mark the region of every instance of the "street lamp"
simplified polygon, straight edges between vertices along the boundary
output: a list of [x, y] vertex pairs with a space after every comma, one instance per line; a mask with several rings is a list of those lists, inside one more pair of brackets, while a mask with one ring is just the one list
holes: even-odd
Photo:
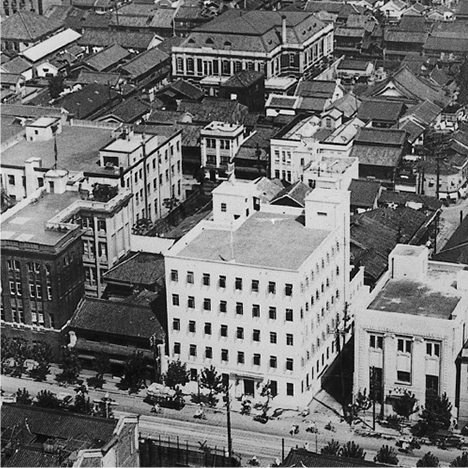
[[154, 333], [150, 338], [150, 345], [153, 351], [154, 363], [155, 376], [154, 377], [156, 382], [159, 382], [160, 378], [159, 371], [159, 361], [160, 359], [158, 351], [158, 344], [157, 335]]

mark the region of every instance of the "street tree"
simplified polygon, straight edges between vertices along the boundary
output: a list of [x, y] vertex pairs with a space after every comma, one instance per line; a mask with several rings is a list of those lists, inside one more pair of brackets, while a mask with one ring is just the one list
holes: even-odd
[[124, 369], [124, 373], [121, 379], [120, 386], [121, 388], [129, 390], [129, 393], [137, 393], [140, 389], [146, 385], [146, 363], [142, 351], [132, 353], [134, 354], [131, 357], [127, 359]]
[[21, 377], [24, 372], [25, 374], [26, 366], [25, 362], [30, 356], [30, 351], [28, 343], [24, 338], [13, 338], [10, 343], [10, 348], [11, 356], [14, 360], [14, 364], [12, 372], [12, 375], [16, 377]]
[[88, 395], [88, 390], [85, 385], [81, 385], [74, 389], [76, 393], [73, 408], [74, 412], [82, 414], [89, 415], [93, 413], [93, 406]]
[[387, 445], [383, 445], [379, 450], [374, 458], [374, 461], [380, 463], [390, 465], [398, 465], [399, 461], [396, 452], [394, 448]]
[[462, 455], [461, 455], [457, 457], [451, 462], [449, 466], [452, 467], [468, 467], [468, 452], [463, 452]]
[[29, 372], [30, 377], [37, 381], [43, 381], [47, 379], [47, 376], [50, 372], [50, 367], [52, 356], [52, 350], [50, 345], [42, 341], [37, 341], [33, 346], [31, 352], [31, 356], [36, 363], [35, 365]]
[[272, 388], [271, 381], [268, 380], [262, 387], [260, 392], [260, 396], [265, 398], [265, 401], [262, 406], [262, 416], [267, 418], [267, 414], [270, 408], [270, 402], [275, 396], [272, 391]]
[[58, 74], [50, 78], [48, 86], [49, 93], [52, 99], [55, 99], [59, 97], [61, 92], [64, 90], [64, 78], [62, 75]]
[[396, 414], [406, 419], [408, 419], [412, 414], [418, 412], [419, 408], [417, 404], [417, 400], [414, 394], [406, 390], [405, 391], [400, 399], [395, 400], [393, 405], [393, 409]]
[[354, 399], [354, 402], [350, 405], [349, 410], [349, 415], [350, 421], [359, 418], [359, 414], [364, 411], [367, 411], [371, 406], [372, 402], [368, 394], [366, 389], [362, 390], [364, 391], [359, 390]]
[[338, 456], [340, 452], [341, 448], [339, 442], [333, 439], [329, 441], [327, 445], [321, 449], [321, 454], [332, 455]]
[[35, 402], [33, 404], [36, 406], [47, 408], [60, 408], [61, 404], [55, 393], [47, 390], [41, 390], [36, 396]]
[[95, 388], [102, 388], [105, 382], [104, 375], [105, 373], [109, 372], [110, 368], [110, 361], [108, 355], [103, 353], [104, 354], [99, 354], [94, 362], [94, 368], [96, 372], [95, 376], [90, 377], [87, 381], [89, 385]]
[[22, 388], [24, 389], [18, 389], [16, 393], [16, 403], [21, 404], [27, 405], [31, 405], [33, 400], [30, 394], [26, 388]]
[[7, 337], [2, 334], [1, 337], [1, 373], [6, 374], [11, 371], [11, 367], [7, 363], [13, 356], [13, 351], [11, 342], [12, 342], [11, 338]]
[[224, 386], [222, 380], [222, 376], [218, 374], [214, 366], [212, 365], [208, 368], [204, 368], [201, 374], [200, 381], [201, 387], [209, 390], [208, 403], [211, 407], [216, 406], [218, 400], [215, 396], [224, 390]]
[[416, 466], [419, 467], [438, 467], [439, 465], [439, 461], [438, 457], [437, 457], [430, 452], [427, 452], [422, 458], [417, 461]]
[[366, 454], [362, 448], [357, 444], [353, 441], [349, 441], [341, 448], [340, 452], [340, 456], [343, 457], [347, 458], [364, 459]]
[[56, 381], [65, 383], [72, 384], [77, 382], [81, 369], [81, 365], [75, 352], [71, 350], [66, 346], [62, 347], [62, 353], [60, 367], [62, 372], [56, 376]]
[[445, 430], [449, 428], [452, 420], [452, 404], [445, 393], [441, 396], [437, 395], [434, 397], [426, 399], [426, 406], [422, 412], [419, 420], [414, 429], [415, 433], [420, 436], [430, 435], [441, 429]]
[[96, 403], [96, 407], [94, 413], [97, 416], [107, 418], [114, 418], [114, 413], [112, 407], [114, 400], [107, 395], [103, 397]]
[[171, 361], [168, 365], [167, 372], [163, 376], [163, 380], [165, 385], [175, 390], [178, 386], [184, 386], [190, 381], [188, 372], [186, 364], [181, 362], [180, 360]]

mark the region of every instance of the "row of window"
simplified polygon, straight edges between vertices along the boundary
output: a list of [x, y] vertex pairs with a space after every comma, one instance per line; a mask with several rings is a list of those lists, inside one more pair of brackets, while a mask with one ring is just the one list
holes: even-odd
[[[27, 268], [29, 273], [39, 274], [41, 270], [41, 264], [40, 264], [36, 262], [28, 262], [27, 264]], [[15, 271], [20, 272], [21, 270], [21, 265], [19, 261], [17, 260], [7, 260], [7, 266], [9, 271]], [[45, 265], [45, 269], [46, 275], [50, 276], [50, 267], [49, 265]]]
[[[243, 290], [244, 286], [244, 279], [236, 276], [234, 283], [234, 290]], [[202, 286], [211, 286], [211, 275], [208, 273], [202, 273]], [[250, 284], [250, 290], [253, 292], [260, 292], [260, 281], [253, 279]], [[268, 281], [267, 292], [270, 294], [276, 294], [277, 290], [276, 282], [272, 281]], [[227, 280], [226, 276], [220, 274], [217, 281], [218, 288], [226, 288]], [[287, 296], [292, 296], [293, 292], [293, 285], [286, 283], [284, 287], [284, 294]], [[188, 270], [186, 277], [186, 284], [194, 284], [194, 272]], [[172, 282], [179, 282], [179, 275], [178, 270], [171, 270], [170, 278]]]
[[229, 150], [231, 147], [231, 141], [226, 139], [205, 138], [206, 144], [206, 148], [211, 148], [216, 149], [218, 143], [219, 148], [222, 149]]
[[[294, 358], [286, 358], [284, 365], [285, 370], [293, 371], [294, 367]], [[252, 356], [252, 364], [256, 366], [260, 366], [262, 361], [262, 356], [258, 353], [254, 353]], [[220, 357], [222, 362], [229, 362], [229, 349], [221, 349]], [[278, 356], [269, 356], [269, 368], [278, 368]], [[246, 364], [245, 353], [242, 351], [237, 351], [237, 364]], [[207, 359], [213, 359], [213, 347], [205, 347], [203, 356]], [[196, 357], [197, 355], [197, 345], [193, 344], [189, 344], [189, 356]], [[174, 355], [181, 355], [181, 343], [175, 341], [174, 346]]]
[[176, 69], [177, 73], [182, 74], [202, 76], [217, 75], [231, 76], [231, 75], [246, 69], [249, 70], [264, 71], [264, 66], [263, 62], [244, 61], [236, 60], [222, 60], [221, 62], [217, 60], [202, 59], [200, 58], [196, 59], [189, 57], [185, 60], [181, 57], [177, 57], [176, 62]]
[[[29, 296], [32, 298], [43, 299], [42, 284], [35, 282], [29, 282]], [[21, 281], [9, 281], [10, 296], [23, 297], [23, 289]], [[47, 300], [52, 300], [52, 287], [48, 282], [47, 287]]]
[[[413, 348], [413, 340], [410, 338], [397, 338], [397, 352], [407, 354], [412, 354]], [[371, 349], [382, 350], [383, 346], [384, 336], [377, 334], [369, 334], [369, 345]], [[426, 355], [433, 357], [440, 357], [440, 343], [430, 341], [426, 341]]]
[[[268, 318], [272, 320], [277, 320], [277, 308], [272, 306], [268, 307]], [[260, 305], [256, 304], [253, 304], [251, 309], [252, 317], [260, 318]], [[212, 301], [208, 298], [203, 298], [203, 310], [208, 311], [212, 311]], [[240, 302], [236, 302], [235, 307], [235, 311], [237, 315], [244, 315], [244, 303]], [[226, 313], [228, 308], [228, 303], [224, 299], [219, 302], [218, 308], [219, 312]], [[285, 309], [285, 321], [293, 322], [294, 316], [293, 309]], [[188, 296], [187, 301], [187, 308], [191, 309], [195, 309], [196, 303], [194, 296]], [[180, 296], [177, 294], [172, 294], [172, 306], [180, 306]]]

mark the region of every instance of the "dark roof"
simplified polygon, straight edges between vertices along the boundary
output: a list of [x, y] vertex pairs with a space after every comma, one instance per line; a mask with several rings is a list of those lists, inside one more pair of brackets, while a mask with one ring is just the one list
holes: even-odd
[[5, 19], [1, 22], [1, 40], [21, 40], [25, 42], [34, 42], [47, 35], [50, 35], [62, 27], [61, 23], [50, 19], [33, 12], [25, 10], [20, 10]]
[[38, 448], [35, 448], [24, 446], [13, 452], [11, 456], [2, 457], [2, 467], [44, 467], [61, 466], [62, 462], [60, 454], [46, 453], [42, 447]]
[[426, 100], [416, 105], [411, 107], [407, 110], [406, 115], [410, 115], [414, 117], [418, 121], [425, 125], [428, 125], [434, 121], [442, 112], [442, 108], [432, 102]]
[[99, 299], [85, 297], [82, 299], [69, 322], [70, 329], [88, 330], [99, 333], [104, 333], [108, 335], [123, 335], [134, 338], [150, 338], [155, 332], [159, 339], [165, 338], [165, 333], [150, 307], [143, 305]]
[[185, 39], [186, 38], [176, 36], [168, 38], [165, 38], [163, 42], [157, 46], [155, 47], [162, 51], [170, 55], [173, 47], [179, 46]]
[[403, 113], [405, 109], [405, 105], [400, 102], [391, 102], [384, 100], [364, 100], [357, 112], [357, 117], [364, 122], [373, 121], [377, 121], [396, 122]]
[[355, 138], [355, 143], [360, 144], [372, 144], [390, 146], [396, 146], [400, 147], [404, 144], [406, 137], [406, 132], [402, 130], [394, 129], [386, 129], [367, 127], [361, 127], [358, 131]]
[[78, 44], [85, 46], [106, 47], [114, 44], [118, 44], [125, 48], [140, 50], [146, 50], [154, 37], [154, 34], [149, 32], [130, 32], [110, 30], [87, 29], [83, 31], [82, 37], [78, 40]]
[[114, 44], [109, 47], [85, 59], [84, 63], [98, 71], [104, 71], [115, 66], [124, 59], [130, 55], [129, 51], [117, 44]]
[[208, 98], [204, 98], [202, 102], [194, 101], [182, 100], [178, 106], [178, 110], [184, 112], [188, 112], [193, 115], [195, 121], [204, 122], [209, 123], [213, 121], [219, 121], [227, 123], [243, 123], [248, 113], [248, 107], [241, 104], [235, 100]]
[[404, 123], [399, 125], [398, 128], [407, 132], [408, 134], [407, 139], [410, 144], [412, 144], [425, 132], [425, 127], [421, 124], [417, 122], [410, 119], [407, 119]]
[[67, 95], [56, 104], [73, 114], [78, 118], [83, 119], [91, 115], [103, 107], [118, 94], [113, 89], [106, 85], [94, 84], [90, 84], [76, 92]]
[[409, 203], [414, 203], [422, 205], [422, 209], [426, 210], [435, 211], [442, 207], [442, 202], [438, 200], [434, 197], [419, 195], [414, 193], [406, 192], [396, 192], [388, 190], [384, 190], [381, 194], [379, 201], [379, 205], [390, 205], [405, 206]]
[[3, 104], [1, 110], [2, 116], [28, 117], [32, 118], [47, 117], [61, 117], [61, 112], [60, 108], [56, 107], [47, 107], [30, 105], [20, 104]]
[[243, 70], [239, 72], [232, 76], [225, 82], [220, 87], [239, 88], [244, 88], [249, 86], [255, 83], [263, 78], [264, 80], [264, 73], [252, 70]]
[[103, 442], [109, 441], [117, 424], [118, 420], [88, 416], [59, 410], [55, 410], [33, 406], [26, 406], [14, 404], [2, 405], [2, 413], [1, 424], [2, 430], [27, 421], [30, 432], [34, 434], [63, 440], [72, 439], [85, 442], [88, 448], [99, 448]]
[[351, 201], [350, 203], [352, 207], [367, 208], [373, 208], [376, 200], [379, 196], [381, 189], [381, 183], [377, 181], [362, 180], [358, 179], [353, 179], [348, 189], [351, 193]]
[[139, 119], [150, 111], [150, 105], [140, 100], [136, 95], [125, 100], [118, 104], [108, 111], [105, 115], [107, 117], [112, 116], [123, 123], [133, 123]]
[[32, 65], [26, 60], [22, 57], [21, 56], [17, 56], [11, 60], [2, 64], [2, 69], [9, 73], [20, 73], [20, 74], [30, 69], [32, 69]]
[[130, 285], [152, 285], [163, 282], [165, 273], [164, 266], [164, 256], [157, 254], [139, 252], [133, 254], [128, 258], [120, 262], [105, 273], [104, 277], [106, 281], [110, 281], [129, 284]]
[[468, 264], [468, 216], [466, 216], [442, 249], [433, 258], [433, 260], [455, 263]]
[[85, 70], [82, 70], [76, 80], [77, 83], [88, 84], [96, 84], [107, 85], [115, 87], [119, 82], [121, 77], [119, 73], [101, 72], [93, 72]]
[[320, 454], [309, 451], [303, 448], [298, 448], [294, 449], [291, 449], [281, 466], [288, 467], [337, 467], [339, 468], [354, 467], [388, 466], [368, 460], [346, 458], [338, 456]]
[[468, 38], [460, 37], [442, 37], [438, 35], [430, 35], [427, 40], [424, 46], [424, 50], [440, 52], [456, 53], [454, 52], [468, 53]]
[[356, 113], [359, 108], [361, 104], [361, 100], [354, 94], [351, 92], [346, 94], [341, 98], [337, 100], [330, 103], [327, 109], [335, 108], [339, 110], [343, 113], [346, 118], [350, 118]]
[[403, 154], [402, 148], [381, 146], [370, 146], [359, 144], [354, 144], [350, 156], [358, 158], [359, 162], [359, 165], [366, 165], [388, 167], [396, 168], [400, 162]]
[[385, 30], [384, 35], [384, 41], [389, 42], [416, 44], [425, 44], [428, 37], [428, 32], [412, 31], [390, 30]]
[[163, 62], [169, 60], [169, 55], [156, 48], [151, 49], [146, 51], [139, 54], [120, 68], [125, 72], [133, 78], [138, 77], [157, 67]]
[[308, 0], [305, 7], [305, 11], [310, 12], [316, 12], [325, 11], [331, 13], [339, 14], [340, 10], [344, 7], [344, 2], [338, 1], [330, 1], [312, 0]]
[[201, 99], [204, 95], [203, 90], [191, 83], [182, 79], [177, 79], [177, 80], [159, 89], [156, 94], [159, 95], [167, 93], [167, 91], [171, 92], [176, 91], [176, 94], [173, 96], [181, 97], [176, 95], [178, 94], [183, 96], [187, 99], [193, 100], [197, 100]]
[[296, 96], [306, 97], [325, 98], [331, 98], [336, 88], [337, 84], [335, 81], [319, 80], [314, 80], [310, 81], [301, 81], [298, 86], [295, 93]]
[[16, 85], [20, 79], [24, 78], [21, 74], [17, 73], [10, 73], [2, 72], [0, 76], [0, 84], [3, 85]]
[[281, 205], [292, 206], [305, 207], [305, 199], [307, 195], [313, 190], [301, 181], [298, 181], [288, 187], [286, 187], [282, 190], [274, 197], [270, 203], [273, 205]]
[[342, 60], [341, 60], [337, 68], [339, 70], [354, 70], [365, 71], [367, 68], [370, 62], [368, 61], [360, 60], [348, 59], [344, 59]]

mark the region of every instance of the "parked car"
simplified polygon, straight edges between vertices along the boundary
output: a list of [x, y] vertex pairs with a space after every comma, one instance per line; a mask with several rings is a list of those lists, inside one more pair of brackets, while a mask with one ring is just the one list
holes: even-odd
[[157, 383], [153, 383], [148, 387], [147, 391], [147, 395], [145, 399], [150, 404], [154, 405], [158, 404], [160, 407], [164, 407], [173, 409], [180, 410], [185, 406], [185, 402], [183, 397], [179, 395], [172, 389], [163, 385]]

